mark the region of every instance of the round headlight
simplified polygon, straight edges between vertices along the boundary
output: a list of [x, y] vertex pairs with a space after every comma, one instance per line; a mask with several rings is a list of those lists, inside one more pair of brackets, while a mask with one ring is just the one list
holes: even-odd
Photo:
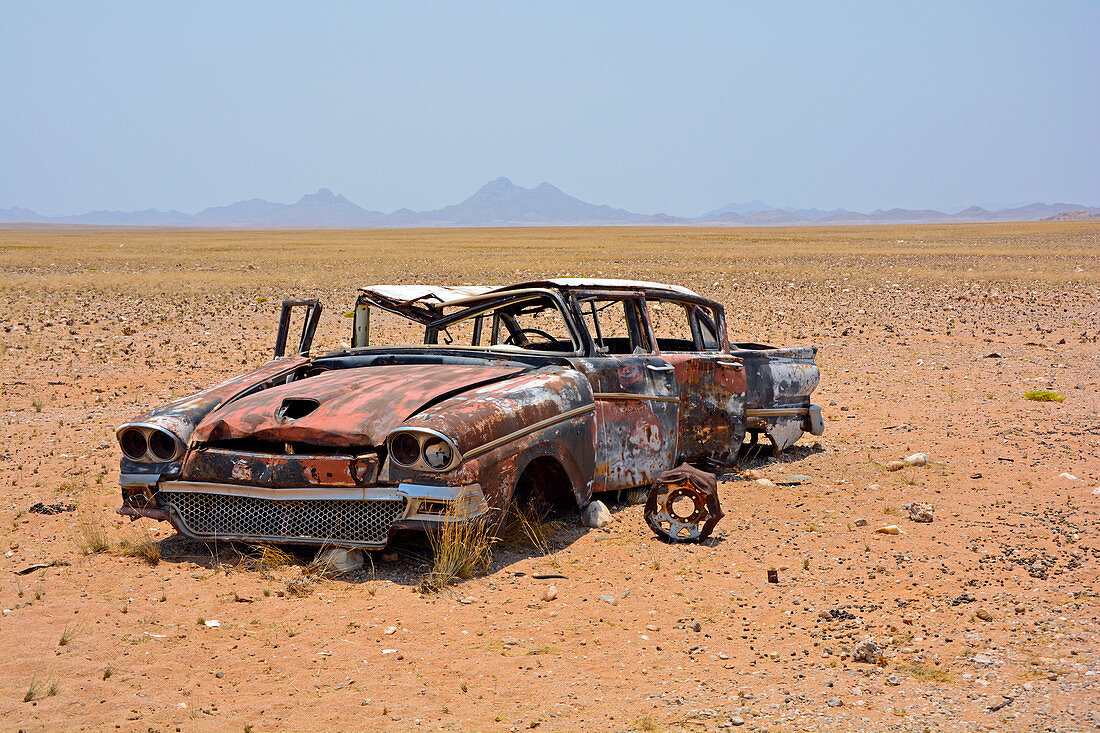
[[122, 451], [129, 458], [136, 461], [144, 459], [148, 448], [147, 442], [144, 435], [140, 430], [133, 428], [128, 428], [119, 435], [119, 440]]
[[390, 452], [391, 456], [396, 463], [405, 466], [411, 466], [415, 464], [420, 456], [420, 445], [418, 440], [412, 435], [408, 433], [399, 433], [392, 437], [390, 443]]
[[449, 445], [444, 441], [438, 438], [431, 438], [426, 443], [424, 449], [424, 461], [432, 468], [438, 470], [444, 469], [451, 463], [453, 456], [453, 451]]
[[177, 451], [177, 441], [173, 436], [160, 430], [156, 430], [151, 433], [148, 442], [151, 453], [159, 460], [167, 462], [175, 458]]

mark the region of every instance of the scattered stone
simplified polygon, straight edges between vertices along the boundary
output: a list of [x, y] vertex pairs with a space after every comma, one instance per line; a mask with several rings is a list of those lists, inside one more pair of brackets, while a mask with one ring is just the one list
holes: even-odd
[[993, 620], [993, 615], [988, 609], [984, 608], [979, 608], [976, 612], [976, 616], [980, 619], [988, 622]]
[[755, 481], [764, 478], [764, 473], [757, 469], [749, 469], [742, 472], [741, 475], [744, 479]]
[[697, 620], [691, 625], [691, 629], [698, 634], [702, 630], [701, 623]]
[[205, 620], [204, 625], [208, 628], [217, 628], [221, 625], [219, 620]]
[[584, 511], [583, 518], [584, 526], [592, 528], [600, 528], [612, 523], [612, 516], [606, 505], [602, 501], [596, 500], [589, 503]]
[[606, 595], [601, 596], [601, 600], [611, 605], [617, 605], [617, 600], [614, 596]]
[[909, 507], [909, 519], [914, 522], [921, 523], [931, 523], [933, 520], [933, 505], [924, 503], [912, 503]]
[[1066, 472], [1062, 472], [1064, 473], [1059, 474], [1057, 478], [1066, 479], [1064, 480], [1075, 481], [1079, 479], [1075, 476]]
[[735, 715], [730, 718], [731, 725], [736, 726], [740, 726], [744, 725], [745, 721], [740, 715]]
[[552, 601], [556, 599], [558, 595], [558, 591], [555, 585], [550, 585], [545, 588], [542, 596], [542, 600], [547, 602]]
[[894, 674], [890, 674], [886, 680], [886, 684], [890, 686], [898, 686], [901, 684], [901, 680]]
[[770, 480], [765, 478], [761, 478], [756, 480], [756, 484], [762, 487], [769, 488], [775, 487], [777, 485]]
[[868, 638], [857, 644], [852, 653], [852, 657], [853, 661], [871, 664], [878, 664], [883, 658], [881, 650], [877, 644], [873, 639]]
[[384, 632], [385, 635], [391, 635], [395, 634], [397, 630], [397, 626], [390, 626], [385, 629]]
[[970, 475], [971, 480], [972, 479], [980, 479], [983, 477], [981, 473], [975, 473]]
[[860, 519], [855, 520], [854, 525], [858, 527], [863, 527], [868, 525], [868, 520], [862, 518]]
[[903, 531], [896, 525], [888, 525], [876, 529], [875, 532], [881, 534], [896, 535], [903, 534]]
[[903, 462], [909, 466], [923, 466], [927, 465], [929, 461], [927, 455], [923, 453], [915, 453], [905, 458]]
[[321, 552], [317, 559], [319, 564], [337, 573], [353, 571], [362, 567], [364, 563], [364, 557], [362, 551], [358, 549], [332, 548]]
[[778, 574], [778, 570], [774, 568], [767, 569], [767, 582], [770, 583], [777, 584], [779, 581]]
[[827, 700], [827, 705], [830, 707], [839, 707], [843, 706], [843, 701], [838, 697], [832, 697]]
[[1002, 358], [1000, 354], [997, 352], [992, 352], [988, 354], [983, 358]]
[[813, 478], [805, 475], [791, 475], [780, 480], [776, 483], [786, 486], [795, 486], [812, 482]]
[[894, 472], [901, 470], [907, 466], [904, 462], [897, 460], [892, 460], [885, 464], [885, 468], [887, 471]]

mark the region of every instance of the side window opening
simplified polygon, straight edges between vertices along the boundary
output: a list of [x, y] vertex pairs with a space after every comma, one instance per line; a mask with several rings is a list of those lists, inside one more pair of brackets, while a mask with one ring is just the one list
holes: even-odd
[[646, 302], [650, 323], [657, 340], [658, 348], [663, 352], [687, 352], [716, 351], [720, 350], [720, 343], [717, 314], [710, 308], [698, 304], [658, 298], [648, 298]]
[[648, 314], [658, 347], [662, 352], [692, 352], [700, 350], [696, 343], [690, 307], [678, 301], [647, 299]]
[[611, 354], [622, 355], [649, 352], [648, 341], [645, 337], [636, 301], [628, 298], [617, 299], [593, 297], [579, 300], [577, 304], [585, 326], [599, 354]]

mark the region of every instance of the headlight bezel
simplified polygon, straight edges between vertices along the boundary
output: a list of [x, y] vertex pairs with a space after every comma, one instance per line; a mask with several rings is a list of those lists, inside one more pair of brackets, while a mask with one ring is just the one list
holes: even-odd
[[[462, 462], [462, 456], [455, 442], [447, 436], [437, 431], [428, 428], [414, 427], [403, 427], [395, 430], [387, 436], [387, 454], [395, 465], [407, 470], [424, 470], [436, 473], [445, 473], [451, 471]], [[427, 447], [442, 444], [449, 454], [449, 458], [443, 465], [433, 465], [428, 460], [426, 454]], [[394, 451], [394, 441], [408, 438], [416, 442], [417, 448], [415, 460], [409, 461], [409, 452], [403, 448]]]
[[[116, 429], [116, 438], [125, 459], [134, 463], [157, 464], [169, 464], [179, 461], [187, 451], [187, 447], [179, 436], [160, 426], [140, 423], [127, 423]], [[144, 448], [139, 454], [137, 450], [139, 446]], [[166, 450], [169, 445], [172, 449], [170, 453]], [[159, 450], [154, 450], [154, 443], [158, 446]]]

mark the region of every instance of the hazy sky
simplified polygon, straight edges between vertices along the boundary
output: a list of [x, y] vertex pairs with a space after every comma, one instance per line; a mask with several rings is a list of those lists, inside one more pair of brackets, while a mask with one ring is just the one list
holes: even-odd
[[0, 207], [18, 205], [51, 215], [108, 209], [177, 208], [187, 212], [253, 197], [288, 202], [325, 185], [369, 209], [427, 209], [457, 202], [497, 175], [529, 187], [545, 180], [580, 198], [639, 211], [694, 215], [730, 202], [760, 199], [773, 205], [831, 208], [945, 207], [988, 202], [1100, 202], [1100, 2], [644, 3], [322, 3], [0, 2]]

